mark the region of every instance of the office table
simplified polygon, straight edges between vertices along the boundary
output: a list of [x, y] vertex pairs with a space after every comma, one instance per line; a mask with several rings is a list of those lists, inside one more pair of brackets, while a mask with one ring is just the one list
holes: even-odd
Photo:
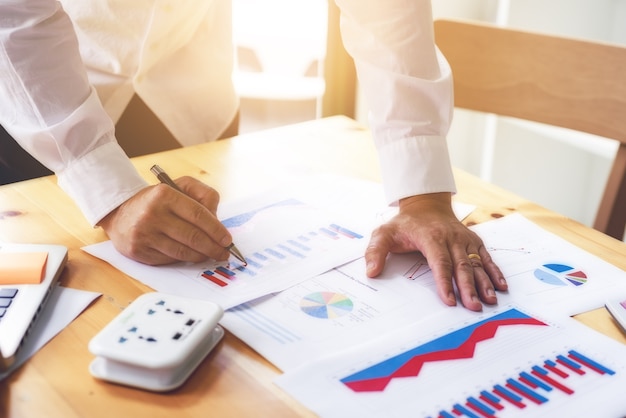
[[[237, 417], [268, 416], [274, 417], [309, 416], [314, 415], [271, 383], [280, 371], [229, 332], [185, 384], [175, 391], [158, 394], [99, 381], [89, 374], [88, 367], [94, 356], [87, 349], [88, 341], [135, 298], [150, 289], [102, 261], [82, 252], [81, 247], [108, 239], [100, 229], [89, 226], [71, 200], [57, 187], [55, 177], [51, 176], [0, 187], [0, 241], [13, 242], [63, 244], [69, 248], [69, 260], [61, 278], [61, 286], [100, 292], [101, 296], [74, 321], [25, 364], [0, 384], [0, 417], [171, 417], [183, 418], [192, 416]], [[380, 177], [377, 158], [368, 130], [347, 117], [332, 117], [238, 136], [231, 139], [134, 158], [134, 164], [150, 183], [156, 181], [148, 169], [157, 162], [174, 178], [184, 175], [194, 176], [215, 187], [220, 193], [223, 201], [245, 197], [260, 188], [298, 174], [322, 172], [353, 176], [378, 181]], [[464, 221], [469, 224], [479, 223], [514, 212], [520, 212], [535, 223], [626, 271], [626, 244], [605, 235], [461, 171], [455, 172], [459, 192], [454, 198], [478, 208]], [[626, 337], [605, 309], [601, 308], [576, 316], [581, 322], [625, 344]]]

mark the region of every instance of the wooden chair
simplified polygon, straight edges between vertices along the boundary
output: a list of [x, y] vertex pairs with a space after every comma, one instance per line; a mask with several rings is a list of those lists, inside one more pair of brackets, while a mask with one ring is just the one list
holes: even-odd
[[517, 118], [567, 128], [616, 140], [619, 146], [594, 223], [594, 228], [618, 239], [623, 240], [626, 223], [626, 47], [545, 35], [478, 23], [447, 20], [437, 20], [434, 25], [436, 43], [451, 65], [454, 81], [455, 107]]

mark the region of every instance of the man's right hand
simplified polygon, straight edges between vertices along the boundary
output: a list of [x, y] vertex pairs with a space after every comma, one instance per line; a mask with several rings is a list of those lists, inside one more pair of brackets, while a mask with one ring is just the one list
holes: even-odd
[[175, 181], [184, 194], [165, 184], [150, 186], [144, 189], [103, 218], [99, 224], [105, 231], [117, 250], [124, 255], [139, 262], [151, 265], [170, 264], [178, 261], [199, 262], [207, 259], [226, 260], [230, 256], [226, 247], [232, 243], [232, 236], [216, 217], [220, 194], [214, 189], [191, 177], [181, 177]]

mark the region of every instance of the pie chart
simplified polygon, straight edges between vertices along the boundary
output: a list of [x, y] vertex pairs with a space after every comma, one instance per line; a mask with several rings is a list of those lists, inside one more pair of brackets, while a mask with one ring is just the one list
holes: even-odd
[[586, 283], [588, 279], [587, 275], [583, 271], [565, 264], [549, 263], [550, 264], [545, 264], [535, 270], [534, 274], [537, 279], [547, 284], [558, 286], [566, 286], [571, 285], [576, 286], [580, 286]]
[[351, 312], [354, 306], [352, 300], [343, 294], [325, 291], [311, 293], [300, 300], [300, 307], [303, 312], [312, 317], [324, 319], [331, 319], [340, 317]]

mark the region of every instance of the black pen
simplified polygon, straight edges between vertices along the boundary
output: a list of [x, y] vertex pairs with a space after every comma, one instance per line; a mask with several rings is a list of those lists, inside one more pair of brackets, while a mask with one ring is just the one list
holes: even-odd
[[[160, 182], [168, 185], [179, 192], [184, 193], [161, 167], [156, 164], [151, 167], [150, 171], [157, 177]], [[231, 254], [245, 265], [247, 265], [247, 262], [241, 253], [232, 242], [227, 248]]]

